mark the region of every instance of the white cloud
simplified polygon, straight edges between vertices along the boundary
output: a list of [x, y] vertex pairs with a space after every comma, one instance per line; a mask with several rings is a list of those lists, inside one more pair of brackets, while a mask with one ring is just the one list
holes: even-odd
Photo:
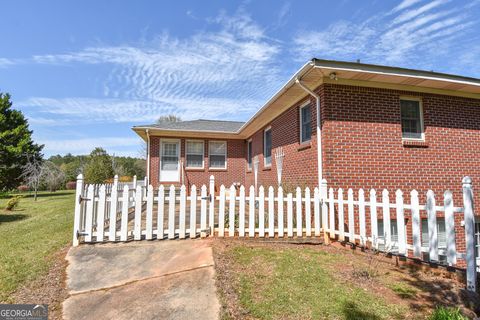
[[416, 4], [422, 0], [403, 0], [400, 4], [393, 9], [392, 9], [391, 13], [393, 13], [410, 7]]
[[98, 138], [70, 139], [48, 139], [44, 140], [40, 139], [37, 141], [41, 144], [45, 144], [45, 148], [44, 151], [49, 154], [63, 154], [67, 153], [78, 154], [88, 154], [96, 147], [101, 147], [105, 149], [110, 153], [116, 150], [115, 154], [125, 153], [137, 156], [139, 155], [134, 152], [123, 149], [130, 147], [136, 147], [140, 148], [143, 142], [139, 137], [100, 137]]
[[0, 68], [3, 67], [7, 67], [15, 64], [15, 62], [13, 60], [5, 58], [0, 58]]

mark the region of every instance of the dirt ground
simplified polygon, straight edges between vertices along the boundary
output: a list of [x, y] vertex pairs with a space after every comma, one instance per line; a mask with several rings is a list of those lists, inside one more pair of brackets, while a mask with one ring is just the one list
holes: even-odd
[[62, 303], [68, 296], [65, 284], [66, 284], [66, 269], [68, 262], [64, 259], [70, 247], [66, 247], [57, 252], [53, 258], [54, 260], [53, 264], [48, 273], [44, 276], [19, 289], [12, 294], [13, 301], [18, 304], [22, 303], [29, 304], [48, 304], [48, 319], [62, 319]]
[[454, 307], [459, 307], [464, 315], [473, 318], [479, 313], [480, 300], [478, 296], [467, 293], [464, 284], [459, 282], [455, 273], [448, 272], [444, 269], [433, 269], [416, 266], [412, 264], [398, 264], [395, 258], [389, 258], [346, 248], [336, 245], [323, 245], [295, 244], [283, 242], [270, 242], [224, 239], [217, 239], [213, 242], [214, 256], [217, 274], [217, 285], [222, 303], [222, 319], [236, 319], [255, 318], [250, 315], [250, 311], [242, 304], [239, 281], [240, 276], [254, 278], [260, 268], [271, 268], [271, 266], [261, 266], [257, 265], [251, 268], [242, 267], [234, 259], [231, 254], [235, 247], [264, 248], [271, 250], [298, 250], [298, 255], [302, 255], [303, 249], [318, 250], [336, 257], [332, 263], [327, 266], [336, 280], [347, 286], [356, 286], [368, 292], [373, 292], [388, 304], [402, 306], [406, 311], [405, 318], [410, 319], [414, 318], [425, 319], [437, 306]]

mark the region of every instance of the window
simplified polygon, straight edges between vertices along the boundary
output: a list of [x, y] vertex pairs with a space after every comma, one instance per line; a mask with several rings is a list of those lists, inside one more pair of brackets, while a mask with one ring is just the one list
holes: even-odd
[[247, 160], [248, 168], [251, 169], [252, 167], [252, 140], [249, 140], [247, 143]]
[[[437, 247], [439, 250], [439, 261], [442, 262], [446, 261], [446, 255], [441, 253], [445, 253], [446, 245], [446, 232], [445, 219], [442, 217], [436, 217], [437, 225]], [[427, 261], [428, 259], [429, 238], [428, 225], [428, 219], [423, 218], [425, 219], [421, 219], [421, 245], [423, 248], [427, 248], [427, 252], [424, 254]]]
[[227, 143], [224, 141], [210, 141], [209, 144], [209, 166], [210, 168], [219, 169], [225, 169], [226, 167], [227, 149]]
[[[390, 230], [391, 240], [390, 247], [386, 248], [386, 244], [384, 243], [379, 243], [378, 248], [383, 251], [385, 250], [394, 251], [398, 251], [398, 231], [397, 220], [395, 219], [391, 219], [390, 222]], [[385, 243], [386, 239], [386, 231], [384, 227], [384, 223], [383, 219], [378, 219], [377, 222], [378, 234], [378, 238], [384, 241]]]
[[423, 124], [421, 102], [420, 100], [415, 100], [403, 99], [400, 100], [401, 112], [402, 138], [407, 139], [424, 139], [423, 128]]
[[202, 141], [188, 140], [186, 142], [186, 167], [189, 168], [203, 168], [204, 166], [204, 142]]
[[301, 143], [312, 140], [311, 139], [311, 108], [310, 104], [309, 104], [300, 108], [300, 141]]
[[264, 131], [264, 165], [266, 166], [270, 166], [271, 164], [272, 139], [271, 132], [271, 128], [269, 128]]

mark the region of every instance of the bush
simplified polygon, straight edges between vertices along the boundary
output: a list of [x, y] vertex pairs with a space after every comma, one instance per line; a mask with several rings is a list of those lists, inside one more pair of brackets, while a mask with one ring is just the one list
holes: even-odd
[[29, 186], [25, 185], [21, 185], [17, 187], [17, 190], [20, 192], [24, 192], [29, 191]]
[[66, 183], [66, 189], [69, 190], [75, 190], [76, 188], [76, 181], [70, 181]]
[[6, 205], [6, 210], [11, 211], [16, 208], [19, 204], [20, 200], [22, 197], [22, 196], [17, 195], [8, 200], [7, 204]]
[[468, 320], [468, 318], [463, 316], [461, 313], [459, 308], [448, 308], [441, 306], [443, 307], [437, 307], [430, 317], [428, 318], [431, 320]]

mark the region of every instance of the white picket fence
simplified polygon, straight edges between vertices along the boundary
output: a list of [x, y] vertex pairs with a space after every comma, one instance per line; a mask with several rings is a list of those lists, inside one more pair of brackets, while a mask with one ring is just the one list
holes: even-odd
[[[368, 195], [361, 189], [354, 195], [353, 189], [348, 189], [346, 200], [342, 188], [335, 191], [331, 188], [327, 190], [327, 181], [323, 181], [321, 186], [313, 190], [296, 188], [295, 193], [285, 193], [281, 187], [277, 189], [259, 187], [257, 193], [252, 185], [246, 194], [245, 186], [227, 188], [222, 185], [216, 194], [213, 175], [208, 188], [204, 184], [199, 190], [193, 185], [188, 194], [185, 185], [181, 186], [179, 192], [173, 185], [166, 188], [162, 185], [156, 190], [151, 185], [138, 185], [132, 190], [129, 185], [124, 185], [122, 190], [118, 190], [118, 185], [84, 185], [81, 174], [77, 181], [77, 199], [75, 210], [73, 246], [78, 245], [80, 241], [92, 242], [164, 239], [180, 239], [202, 237], [213, 235], [220, 237], [288, 237], [307, 238], [322, 237], [326, 241], [333, 239], [371, 247], [394, 254], [441, 263], [440, 256], [445, 258], [444, 263], [455, 267], [459, 257], [467, 261], [467, 288], [475, 291], [476, 277], [472, 180], [466, 176], [463, 181], [463, 207], [454, 207], [452, 192], [446, 191], [441, 205], [437, 205], [433, 192], [428, 190], [426, 204], [420, 205], [417, 190], [410, 191], [410, 204], [404, 203], [403, 193], [398, 189], [395, 194], [395, 202], [391, 204], [388, 190], [383, 190], [381, 199], [377, 199], [376, 191], [372, 189]], [[454, 214], [464, 214], [466, 252], [457, 252]], [[437, 213], [443, 213], [445, 224], [445, 243], [439, 247]], [[422, 246], [421, 211], [426, 211], [428, 222], [428, 242], [423, 239], [426, 246]], [[405, 214], [410, 210], [412, 235], [408, 238]], [[383, 224], [383, 234], [379, 234], [378, 222]]]

